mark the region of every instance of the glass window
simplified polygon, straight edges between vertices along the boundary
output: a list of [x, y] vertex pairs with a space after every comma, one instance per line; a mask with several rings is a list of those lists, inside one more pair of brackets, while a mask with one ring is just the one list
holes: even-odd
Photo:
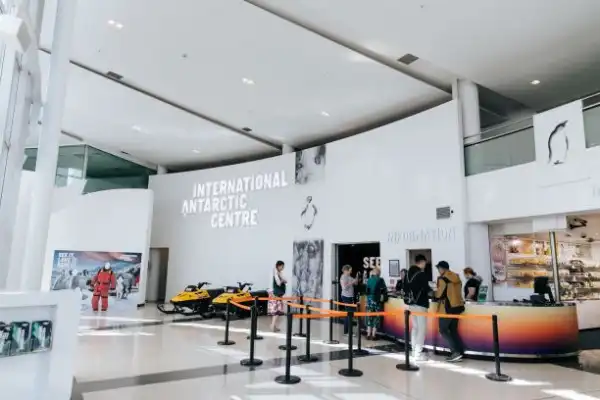
[[584, 126], [586, 145], [587, 148], [598, 146], [600, 145], [600, 104], [592, 108], [589, 108], [583, 111]]
[[92, 147], [88, 147], [88, 158], [86, 176], [86, 184], [84, 192], [87, 193], [104, 190], [126, 188], [147, 188], [149, 176], [155, 174], [155, 171], [140, 165]]
[[465, 145], [464, 151], [465, 163], [465, 173], [467, 176], [492, 171], [535, 161], [535, 149], [533, 127], [529, 127], [509, 134], [481, 141], [476, 143]]
[[[84, 178], [85, 150], [85, 145], [76, 145], [74, 146], [61, 146], [58, 153], [56, 178], [55, 185], [61, 187], [69, 185], [74, 180]], [[37, 158], [37, 148], [28, 148], [24, 150], [26, 158], [23, 167], [24, 170], [35, 171]]]

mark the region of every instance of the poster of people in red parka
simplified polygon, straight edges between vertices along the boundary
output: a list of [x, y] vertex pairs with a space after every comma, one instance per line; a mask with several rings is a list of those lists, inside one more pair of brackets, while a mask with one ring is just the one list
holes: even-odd
[[81, 293], [82, 305], [82, 310], [88, 312], [118, 313], [119, 311], [132, 310], [137, 307], [140, 282], [142, 253], [55, 250], [54, 255], [51, 282], [51, 290], [74, 290]]

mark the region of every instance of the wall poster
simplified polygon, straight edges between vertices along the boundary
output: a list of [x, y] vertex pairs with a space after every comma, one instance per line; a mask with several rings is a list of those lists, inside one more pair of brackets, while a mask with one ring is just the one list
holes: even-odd
[[324, 241], [321, 239], [307, 240], [295, 241], [293, 245], [293, 269], [292, 292], [292, 296], [301, 296], [313, 298], [322, 298], [323, 292], [323, 257]]
[[135, 309], [140, 302], [139, 295], [142, 253], [82, 251], [55, 250], [53, 260], [51, 283], [51, 290], [75, 290], [81, 292], [82, 306], [82, 311], [91, 311], [93, 288], [92, 283], [94, 278], [105, 265], [109, 264], [116, 280], [114, 287], [109, 290], [108, 305], [108, 312]]

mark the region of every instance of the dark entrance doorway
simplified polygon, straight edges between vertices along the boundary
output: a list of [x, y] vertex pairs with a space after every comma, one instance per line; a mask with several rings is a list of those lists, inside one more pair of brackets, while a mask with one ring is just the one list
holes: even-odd
[[[337, 283], [342, 272], [343, 265], [350, 265], [352, 268], [352, 276], [361, 280], [361, 283], [365, 282], [368, 277], [371, 270], [376, 266], [381, 266], [380, 255], [380, 242], [368, 242], [364, 243], [342, 244], [337, 244], [337, 260], [336, 267], [334, 274]], [[341, 287], [337, 284], [337, 290], [334, 292], [338, 300], [341, 296]], [[355, 291], [356, 296], [363, 290], [360, 284]]]

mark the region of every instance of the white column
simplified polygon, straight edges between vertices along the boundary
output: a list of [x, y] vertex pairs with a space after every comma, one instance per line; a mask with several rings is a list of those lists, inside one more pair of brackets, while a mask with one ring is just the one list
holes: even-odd
[[460, 107], [463, 131], [463, 137], [469, 137], [479, 135], [481, 130], [478, 88], [474, 82], [467, 80], [459, 79], [457, 82], [453, 91], [454, 98], [459, 101]]
[[157, 168], [157, 175], [167, 174], [168, 172], [167, 168], [161, 165], [158, 165]]
[[286, 154], [295, 152], [295, 150], [292, 146], [285, 144], [283, 144], [282, 147], [282, 154]]
[[44, 268], [46, 247], [52, 207], [51, 201], [53, 195], [59, 144], [69, 68], [69, 60], [77, 2], [76, 0], [58, 0], [56, 17], [54, 23], [54, 32], [46, 101], [43, 111], [42, 127], [39, 141], [32, 203], [28, 234], [27, 249], [23, 267], [24, 289], [33, 290], [39, 290], [43, 287], [49, 287], [49, 282], [43, 284], [42, 279]]

